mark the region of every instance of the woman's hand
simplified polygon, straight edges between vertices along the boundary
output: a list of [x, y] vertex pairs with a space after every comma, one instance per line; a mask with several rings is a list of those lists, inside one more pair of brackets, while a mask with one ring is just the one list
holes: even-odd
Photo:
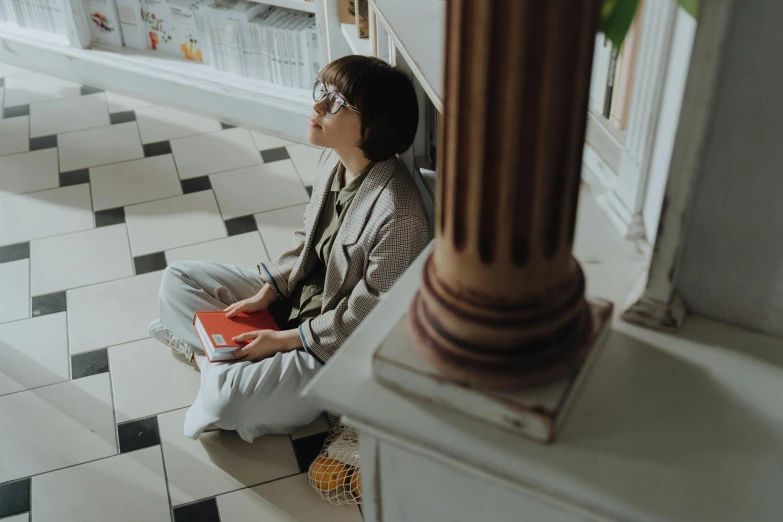
[[223, 310], [226, 314], [226, 317], [233, 317], [241, 312], [248, 313], [252, 313], [267, 309], [277, 296], [270, 295], [270, 290], [274, 295], [274, 291], [266, 285], [257, 294], [250, 298], [234, 303]]
[[279, 352], [288, 351], [279, 335], [280, 332], [272, 330], [259, 330], [257, 331], [247, 332], [233, 338], [235, 342], [250, 341], [248, 344], [234, 351], [238, 361], [247, 361], [256, 362], [273, 356]]

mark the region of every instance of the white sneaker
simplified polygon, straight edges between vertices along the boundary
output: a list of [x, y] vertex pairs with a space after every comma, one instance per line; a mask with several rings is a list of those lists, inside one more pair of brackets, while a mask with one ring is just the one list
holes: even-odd
[[193, 362], [195, 353], [189, 343], [175, 337], [171, 331], [165, 327], [159, 319], [155, 319], [150, 323], [149, 328], [150, 336], [156, 339], [167, 346], [177, 355], [185, 357], [188, 362]]

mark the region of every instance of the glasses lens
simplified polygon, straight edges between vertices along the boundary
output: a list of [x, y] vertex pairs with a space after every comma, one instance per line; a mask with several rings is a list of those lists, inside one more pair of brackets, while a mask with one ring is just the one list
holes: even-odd
[[343, 99], [337, 94], [332, 93], [328, 95], [326, 103], [327, 110], [332, 114], [336, 114], [345, 103]]
[[313, 97], [314, 101], [320, 101], [324, 96], [326, 92], [326, 89], [323, 83], [320, 80], [315, 83], [313, 90]]

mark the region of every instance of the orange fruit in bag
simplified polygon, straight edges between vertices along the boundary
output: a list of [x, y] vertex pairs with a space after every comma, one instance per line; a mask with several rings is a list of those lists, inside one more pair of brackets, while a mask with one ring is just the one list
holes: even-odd
[[361, 499], [361, 472], [357, 468], [350, 478], [350, 490], [356, 500]]
[[309, 474], [314, 484], [321, 492], [326, 493], [334, 491], [342, 484], [345, 484], [348, 475], [352, 467], [336, 460], [322, 456], [320, 456], [310, 465]]

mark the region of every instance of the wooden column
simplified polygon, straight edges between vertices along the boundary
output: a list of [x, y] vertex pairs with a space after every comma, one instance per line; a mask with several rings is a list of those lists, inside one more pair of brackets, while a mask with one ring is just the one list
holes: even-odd
[[436, 247], [424, 270], [423, 283], [409, 314], [412, 333], [419, 348], [446, 376], [476, 387], [508, 389], [536, 386], [557, 379], [581, 363], [592, 329], [583, 273], [572, 252], [593, 51], [601, 0], [448, 0], [447, 17], [445, 114], [439, 150], [440, 182], [436, 205]]

